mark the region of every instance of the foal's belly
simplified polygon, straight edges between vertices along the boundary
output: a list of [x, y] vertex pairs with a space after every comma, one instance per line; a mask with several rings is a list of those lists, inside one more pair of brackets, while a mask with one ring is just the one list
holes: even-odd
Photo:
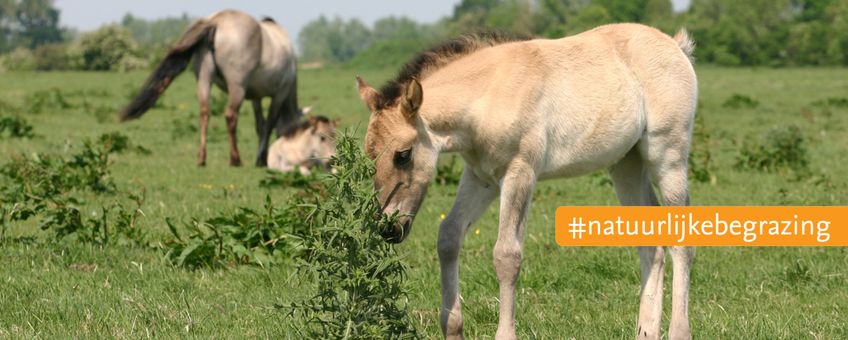
[[645, 114], [640, 95], [630, 99], [625, 99], [616, 109], [603, 112], [586, 114], [579, 119], [570, 119], [564, 116], [570, 113], [552, 114], [547, 130], [544, 156], [539, 167], [539, 179], [579, 176], [612, 166], [623, 158], [625, 154], [633, 148], [642, 137], [645, 130]]

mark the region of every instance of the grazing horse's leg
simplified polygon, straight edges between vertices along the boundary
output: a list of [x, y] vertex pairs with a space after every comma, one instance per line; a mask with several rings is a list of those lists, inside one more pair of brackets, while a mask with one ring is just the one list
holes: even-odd
[[225, 115], [227, 126], [228, 137], [230, 148], [230, 166], [241, 166], [241, 162], [237, 144], [237, 127], [239, 111], [244, 98], [245, 92], [244, 88], [240, 84], [231, 83], [227, 85], [228, 91], [228, 102], [225, 111]]
[[[662, 247], [653, 246], [637, 247], [640, 256], [641, 268], [641, 285], [639, 318], [637, 322], [637, 339], [659, 339], [661, 335], [664, 253]], [[654, 206], [659, 204], [651, 186], [650, 175], [637, 145], [623, 159], [610, 168], [610, 174], [613, 181], [616, 193], [622, 205], [627, 206]]]
[[255, 129], [258, 139], [258, 147], [257, 158], [255, 164], [258, 167], [262, 167], [266, 166], [267, 158], [267, 154], [264, 158], [262, 154], [263, 148], [263, 141], [267, 149], [268, 140], [263, 140], [263, 134], [265, 130], [266, 126], [266, 122], [263, 114], [262, 105], [262, 99], [253, 99], [252, 103], [255, 119]]
[[498, 237], [493, 252], [493, 262], [497, 278], [499, 282], [499, 322], [496, 334], [496, 339], [516, 339], [515, 320], [515, 304], [516, 286], [523, 257], [522, 253], [526, 219], [536, 181], [535, 172], [531, 166], [518, 160], [507, 171], [502, 182]]
[[476, 177], [467, 167], [463, 172], [452, 209], [440, 226], [437, 246], [441, 270], [441, 291], [442, 299], [440, 311], [440, 323], [443, 334], [446, 338], [462, 338], [462, 321], [459, 288], [459, 253], [466, 233], [470, 225], [478, 219], [498, 194], [498, 188], [493, 184], [487, 184]]
[[277, 123], [275, 124], [277, 136], [281, 136], [287, 127], [293, 124], [297, 123], [301, 116], [301, 109], [297, 105], [297, 100], [292, 98], [290, 95], [283, 104], [279, 115]]
[[197, 65], [197, 96], [200, 107], [199, 119], [200, 131], [200, 144], [197, 162], [198, 166], [206, 166], [206, 161], [207, 131], [210, 113], [209, 103], [209, 99], [213, 76], [215, 71], [215, 66], [212, 54], [207, 51], [203, 51], [198, 56], [195, 62]]
[[266, 166], [267, 161], [270, 136], [276, 125], [281, 111], [285, 102], [284, 97], [278, 96], [272, 98], [271, 104], [268, 113], [268, 118], [265, 120], [263, 129], [260, 133], [259, 138], [259, 149], [257, 152], [256, 166]]

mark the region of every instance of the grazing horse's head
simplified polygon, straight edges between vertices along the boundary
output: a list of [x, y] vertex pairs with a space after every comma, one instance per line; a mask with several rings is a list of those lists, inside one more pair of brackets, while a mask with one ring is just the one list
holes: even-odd
[[425, 129], [418, 112], [421, 106], [423, 98], [421, 85], [415, 78], [401, 86], [399, 96], [390, 101], [357, 76], [359, 95], [372, 113], [369, 122], [365, 142], [367, 156], [375, 162], [376, 171], [374, 179], [375, 187], [380, 193], [379, 199], [382, 212], [388, 214], [396, 213], [400, 216], [396, 226], [382, 233], [387, 242], [400, 243], [409, 234], [413, 220], [422, 202], [433, 174], [438, 153], [433, 146]]

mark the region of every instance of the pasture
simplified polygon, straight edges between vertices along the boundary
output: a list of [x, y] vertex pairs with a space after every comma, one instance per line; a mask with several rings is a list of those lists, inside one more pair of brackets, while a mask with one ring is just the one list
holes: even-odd
[[[190, 337], [292, 337], [292, 319], [274, 305], [288, 305], [313, 289], [286, 261], [269, 267], [251, 266], [188, 270], [170, 265], [153, 249], [130, 246], [106, 246], [50, 241], [34, 220], [12, 224], [0, 244], [0, 337], [87, 338]], [[151, 153], [123, 153], [112, 156], [112, 177], [119, 188], [146, 192], [139, 223], [153, 244], [170, 236], [165, 219], [207, 218], [241, 207], [261, 208], [267, 194], [276, 202], [285, 202], [292, 189], [260, 186], [266, 171], [249, 166], [229, 167], [225, 122], [219, 108], [210, 120], [207, 168], [195, 166], [199, 138], [194, 78], [183, 75], [171, 86], [156, 107], [139, 120], [120, 125], [115, 116], [147, 73], [9, 73], [0, 74], [0, 100], [4, 114], [18, 114], [33, 125], [34, 138], [0, 138], [1, 161], [38, 152], [66, 155], [76, 150], [84, 139], [118, 131]], [[699, 66], [700, 102], [694, 140], [695, 159], [702, 180], [690, 179], [692, 205], [848, 205], [848, 96], [848, 69], [827, 68], [755, 69]], [[848, 337], [848, 248], [817, 248], [698, 248], [692, 272], [690, 317], [695, 338], [758, 339], [793, 338], [831, 339]], [[540, 183], [529, 218], [516, 315], [519, 338], [632, 338], [639, 301], [639, 259], [633, 248], [563, 248], [554, 242], [554, 211], [560, 205], [618, 205], [606, 173]], [[439, 265], [435, 247], [438, 224], [451, 205], [456, 185], [433, 183], [408, 239], [397, 248], [409, 266], [407, 282], [413, 322], [426, 338], [439, 337]], [[473, 339], [493, 337], [497, 324], [497, 282], [492, 267], [492, 249], [497, 233], [496, 203], [470, 231], [461, 254], [461, 282], [466, 336]], [[300, 105], [313, 107], [313, 113], [341, 119], [340, 126], [363, 136], [369, 114], [355, 91], [354, 75], [360, 74], [376, 86], [393, 75], [394, 69], [370, 70], [332, 68], [299, 71]], [[739, 150], [771, 150], [775, 133], [797, 126], [807, 166], [738, 166], [740, 159], [760, 158]], [[253, 160], [257, 144], [250, 107], [243, 105], [237, 132], [243, 160]], [[90, 194], [85, 210], [97, 214], [96, 205], [115, 201], [115, 196]], [[670, 264], [666, 276], [665, 316], [670, 313]]]

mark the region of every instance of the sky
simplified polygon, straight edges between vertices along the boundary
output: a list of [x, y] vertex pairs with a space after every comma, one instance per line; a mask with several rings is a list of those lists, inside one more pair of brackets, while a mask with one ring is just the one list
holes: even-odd
[[[358, 18], [370, 26], [378, 19], [387, 16], [407, 16], [419, 22], [429, 23], [451, 14], [454, 6], [460, 0], [272, 0], [55, 0], [55, 6], [61, 10], [61, 25], [78, 29], [82, 31], [89, 31], [109, 23], [118, 23], [127, 12], [145, 19], [180, 16], [185, 13], [192, 17], [206, 16], [220, 9], [229, 8], [239, 9], [257, 17], [270, 16], [287, 29], [292, 37], [296, 39], [301, 28], [306, 24], [322, 15], [332, 18], [338, 16], [346, 19]], [[689, 0], [672, 0], [676, 11], [688, 6]]]

